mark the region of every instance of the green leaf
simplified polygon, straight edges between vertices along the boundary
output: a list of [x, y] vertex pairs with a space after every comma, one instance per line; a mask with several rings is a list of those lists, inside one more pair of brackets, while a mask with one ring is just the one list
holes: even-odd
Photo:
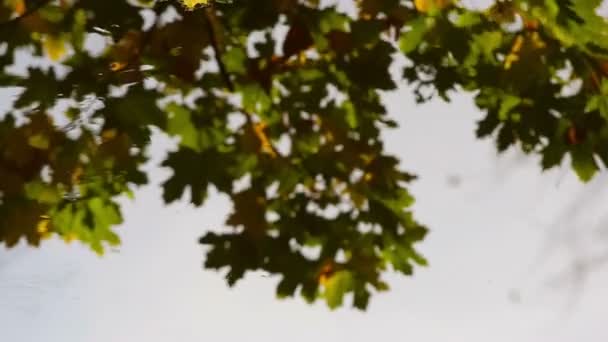
[[482, 22], [482, 18], [480, 14], [472, 11], [466, 11], [458, 16], [458, 18], [455, 23], [455, 26], [464, 28], [468, 27], [472, 27]]
[[[230, 287], [252, 270], [262, 270], [280, 278], [276, 294], [281, 297], [300, 294], [308, 303], [323, 298], [332, 309], [342, 304], [344, 295], [353, 293], [355, 308], [367, 308], [373, 287], [380, 292], [388, 287], [381, 279], [390, 268], [408, 276], [427, 262], [415, 247], [427, 235], [428, 228], [416, 221], [408, 186], [414, 177], [400, 168], [400, 161], [386, 152], [383, 129], [406, 109], [396, 107], [390, 117], [382, 93], [401, 87], [420, 102], [466, 93], [474, 95], [479, 117], [476, 136], [494, 140], [498, 152], [512, 147], [541, 157], [542, 169], [556, 167], [569, 152], [573, 168], [584, 182], [598, 174], [597, 155], [605, 165], [608, 156], [608, 22], [596, 13], [601, 0], [501, 1], [485, 11], [469, 10], [457, 1], [358, 0], [358, 15], [343, 14], [341, 6], [328, 6], [322, 1], [261, 0], [242, 1], [190, 11], [180, 8], [170, 23], [162, 19], [170, 3], [150, 0], [106, 1], [52, 1], [19, 22], [0, 24], [0, 85], [19, 88], [16, 101], [6, 100], [7, 113], [0, 116], [0, 242], [12, 247], [22, 239], [35, 246], [51, 233], [70, 241], [76, 239], [101, 254], [106, 245], [121, 242], [114, 229], [122, 220], [118, 198], [131, 195], [149, 180], [148, 160], [164, 135], [179, 137], [179, 146], [159, 163], [171, 174], [162, 184], [162, 196], [167, 204], [186, 196], [195, 206], [203, 205], [210, 187], [235, 205], [224, 226], [200, 240], [209, 247], [204, 267], [224, 270]], [[321, 249], [319, 257], [311, 260], [302, 249], [313, 245]], [[576, 94], [564, 94], [564, 90], [580, 81]], [[356, 210], [340, 210], [329, 217], [326, 210], [356, 206]], [[15, 15], [12, 8], [0, 14], [5, 19]], [[337, 262], [339, 253], [348, 261]], [[87, 44], [101, 38], [103, 44]]]
[[53, 186], [49, 184], [44, 183], [40, 181], [29, 182], [25, 187], [25, 191], [28, 197], [39, 202], [39, 203], [51, 205], [57, 204], [62, 198], [60, 190]]
[[47, 136], [41, 133], [40, 134], [36, 134], [29, 137], [28, 140], [29, 145], [35, 148], [45, 150], [49, 148], [49, 144], [50, 144], [49, 140]]
[[598, 170], [598, 166], [594, 158], [592, 153], [587, 149], [579, 148], [572, 149], [571, 153], [572, 161], [572, 166], [579, 178], [584, 182], [588, 182], [596, 174]]
[[430, 27], [428, 23], [428, 19], [425, 17], [418, 17], [409, 24], [409, 29], [406, 33], [401, 36], [399, 45], [401, 50], [402, 51], [407, 54], [415, 50], [423, 40], [426, 34]]
[[252, 84], [248, 84], [240, 88], [239, 89], [242, 94], [243, 98], [243, 108], [247, 111], [252, 113], [256, 113], [262, 115], [267, 111], [271, 104], [271, 100], [267, 93], [260, 86]]
[[347, 271], [338, 271], [330, 277], [324, 285], [325, 289], [324, 296], [327, 304], [332, 310], [342, 305], [345, 293], [351, 291], [353, 286], [353, 278], [351, 273]]
[[169, 115], [167, 126], [167, 132], [172, 135], [176, 135], [180, 137], [180, 145], [193, 149], [195, 151], [200, 152], [199, 135], [191, 120], [190, 112], [188, 109], [171, 102], [165, 109]]
[[346, 112], [346, 121], [348, 125], [351, 129], [355, 129], [358, 125], [357, 113], [356, 112], [354, 107], [352, 103], [348, 101], [344, 102], [343, 106]]
[[227, 71], [231, 73], [240, 74], [246, 74], [246, 64], [247, 56], [244, 50], [236, 47], [232, 47], [223, 54], [222, 59]]
[[509, 95], [505, 95], [502, 100], [498, 115], [498, 116], [501, 121], [505, 121], [508, 120], [510, 112], [522, 102], [520, 98], [516, 96]]

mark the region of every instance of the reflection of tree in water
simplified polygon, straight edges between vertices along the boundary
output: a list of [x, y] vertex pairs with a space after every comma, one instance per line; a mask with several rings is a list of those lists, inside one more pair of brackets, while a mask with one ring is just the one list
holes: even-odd
[[[532, 262], [528, 272], [530, 278], [534, 278], [532, 287], [537, 287], [538, 294], [556, 295], [566, 302], [567, 312], [575, 308], [586, 287], [594, 276], [605, 272], [608, 261], [608, 213], [605, 209], [605, 205], [608, 201], [608, 190], [603, 186], [608, 178], [608, 174], [602, 174], [587, 184], [583, 184], [563, 170], [548, 177], [548, 184], [543, 184], [544, 196], [548, 203], [538, 203], [538, 207], [533, 209], [535, 225], [541, 228], [544, 237], [537, 253], [537, 257]], [[514, 303], [530, 299], [515, 288], [507, 296]], [[548, 211], [546, 220], [539, 219], [543, 211]]]
[[547, 285], [554, 288], [563, 288], [570, 289], [571, 297], [571, 304], [575, 304], [574, 300], [584, 291], [585, 284], [595, 272], [603, 272], [608, 261], [608, 248], [606, 237], [608, 230], [608, 213], [602, 213], [597, 210], [608, 198], [608, 191], [598, 183], [605, 181], [606, 177], [602, 176], [584, 188], [571, 200], [563, 214], [552, 222], [547, 232], [548, 240], [544, 250], [547, 256], [563, 253], [569, 256], [560, 270], [556, 271], [547, 281]]
[[[504, 196], [509, 187], [534, 178], [533, 187], [517, 194], [523, 196], [533, 196], [537, 202], [519, 212], [512, 212], [513, 217], [523, 218], [522, 224], [528, 223], [531, 229], [528, 235], [522, 235], [521, 239], [532, 239], [538, 241], [535, 256], [528, 262], [529, 266], [521, 277], [515, 280], [516, 286], [505, 293], [506, 298], [514, 304], [535, 304], [541, 302], [551, 306], [565, 302], [566, 311], [576, 310], [576, 306], [587, 285], [593, 284], [595, 276], [606, 272], [608, 263], [608, 212], [605, 207], [608, 202], [608, 190], [604, 185], [608, 179], [608, 174], [601, 174], [587, 184], [580, 181], [569, 167], [570, 160], [565, 160], [560, 168], [539, 174], [538, 158], [511, 149], [499, 155], [489, 149], [487, 158], [492, 161], [489, 167], [470, 173], [449, 173], [445, 175], [446, 185], [455, 190], [471, 189], [469, 194], [479, 202], [495, 196]], [[516, 245], [513, 253], [517, 253]]]
[[66, 300], [77, 300], [77, 298], [69, 293], [69, 285], [78, 272], [74, 269], [63, 269], [59, 272], [55, 272], [44, 274], [36, 274], [32, 275], [31, 273], [20, 274], [0, 269], [0, 305], [4, 310], [4, 312], [10, 312], [17, 315], [22, 314], [31, 317], [40, 315], [43, 307], [49, 307], [49, 301], [53, 301], [59, 306], [65, 303]]

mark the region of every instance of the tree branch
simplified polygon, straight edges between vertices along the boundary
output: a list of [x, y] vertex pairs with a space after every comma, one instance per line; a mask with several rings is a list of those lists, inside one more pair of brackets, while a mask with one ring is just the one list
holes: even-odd
[[[235, 86], [230, 77], [230, 76], [222, 59], [222, 49], [218, 40], [218, 33], [214, 25], [214, 21], [216, 20], [213, 7], [210, 6], [205, 8], [205, 20], [208, 29], [210, 42], [215, 55], [215, 59], [218, 65], [220, 74], [230, 92], [235, 92]], [[262, 148], [268, 148], [270, 154], [274, 157], [282, 157], [282, 156], [273, 144], [268, 139], [263, 131], [263, 126], [255, 123], [252, 118], [254, 116], [243, 108], [238, 109], [245, 115], [247, 123], [251, 129], [259, 139], [262, 146]]]
[[225, 66], [221, 58], [222, 57], [222, 53], [217, 37], [218, 33], [215, 29], [214, 23], [215, 15], [213, 12], [213, 7], [209, 7], [205, 8], [205, 21], [208, 27], [209, 36], [210, 42], [215, 54], [215, 58], [219, 68], [220, 73], [226, 85], [231, 92], [234, 92], [235, 87]]

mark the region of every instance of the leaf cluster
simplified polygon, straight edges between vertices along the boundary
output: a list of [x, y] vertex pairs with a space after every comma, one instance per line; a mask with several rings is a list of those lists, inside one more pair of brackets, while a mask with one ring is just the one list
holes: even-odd
[[[600, 1], [538, 0], [499, 1], [486, 10], [469, 9], [451, 0], [356, 0], [349, 14], [315, 0], [204, 1], [168, 0], [72, 0], [50, 1], [6, 0], [0, 3], [0, 86], [21, 89], [9, 112], [0, 117], [0, 242], [13, 247], [22, 237], [35, 246], [51, 235], [83, 242], [100, 254], [106, 245], [120, 243], [113, 228], [123, 220], [116, 199], [149, 182], [141, 166], [149, 160], [147, 149], [155, 131], [179, 138], [179, 147], [161, 163], [173, 172], [161, 186], [166, 204], [185, 198], [202, 207], [211, 187], [228, 196], [234, 205], [223, 232], [207, 233], [200, 242], [209, 246], [205, 267], [227, 270], [226, 279], [232, 286], [249, 271], [263, 270], [279, 277], [277, 293], [281, 298], [299, 293], [309, 302], [323, 297], [332, 309], [342, 304], [345, 294], [352, 294], [354, 307], [365, 309], [372, 293], [388, 289], [382, 277], [388, 270], [411, 275], [415, 266], [427, 264], [415, 247], [428, 230], [414, 219], [407, 185], [416, 177], [400, 169], [398, 159], [386, 153], [379, 132], [397, 125], [387, 115], [380, 93], [394, 90], [403, 79], [415, 87], [414, 95], [421, 102], [438, 96], [447, 100], [456, 92], [472, 92], [485, 117], [478, 123], [477, 136], [495, 138], [499, 152], [513, 146], [542, 156], [542, 168], [555, 167], [567, 156], [581, 179], [589, 180], [608, 159], [608, 27], [595, 12]], [[404, 55], [409, 62], [396, 74], [389, 72], [397, 55]], [[51, 67], [23, 61], [23, 55], [50, 61]]]

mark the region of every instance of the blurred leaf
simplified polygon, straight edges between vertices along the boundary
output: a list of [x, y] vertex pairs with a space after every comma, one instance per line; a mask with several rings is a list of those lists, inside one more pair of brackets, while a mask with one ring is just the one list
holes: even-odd
[[352, 290], [352, 286], [353, 281], [351, 273], [347, 271], [339, 271], [334, 274], [326, 281], [324, 285], [325, 289], [325, 298], [327, 303], [330, 308], [334, 309], [342, 305], [344, 294]]
[[[373, 292], [389, 289], [382, 277], [390, 269], [409, 276], [428, 261], [416, 249], [429, 230], [415, 219], [409, 185], [416, 177], [400, 169], [401, 161], [387, 153], [383, 139], [385, 127], [395, 128], [398, 120], [387, 113], [384, 92], [409, 90], [418, 103], [439, 97], [447, 102], [454, 94], [471, 93], [480, 112], [476, 137], [494, 140], [498, 151], [514, 148], [539, 156], [542, 169], [557, 167], [569, 153], [572, 167], [582, 181], [589, 181], [608, 160], [608, 22], [596, 14], [601, 0], [497, 1], [485, 10], [470, 10], [457, 0], [360, 0], [348, 15], [320, 1], [272, 0], [246, 1], [143, 0], [131, 1], [36, 1], [6, 0], [0, 7], [0, 85], [16, 89], [15, 102], [7, 100], [8, 113], [0, 116], [0, 242], [12, 247], [22, 239], [35, 246], [50, 236], [84, 243], [97, 253], [120, 241], [115, 229], [122, 221], [119, 198], [132, 197], [137, 187], [148, 183], [151, 164], [160, 163], [170, 174], [162, 183], [162, 198], [167, 204], [184, 198], [201, 207], [210, 193], [218, 193], [234, 204], [222, 230], [217, 228], [200, 239], [208, 248], [205, 267], [224, 271], [230, 287], [249, 272], [260, 270], [279, 277], [277, 297], [300, 295], [307, 301], [325, 300], [332, 309], [342, 305], [344, 296], [353, 294], [353, 307], [366, 309]], [[162, 157], [152, 140], [165, 134], [179, 139], [178, 147]], [[319, 248], [314, 258], [304, 251]]]

